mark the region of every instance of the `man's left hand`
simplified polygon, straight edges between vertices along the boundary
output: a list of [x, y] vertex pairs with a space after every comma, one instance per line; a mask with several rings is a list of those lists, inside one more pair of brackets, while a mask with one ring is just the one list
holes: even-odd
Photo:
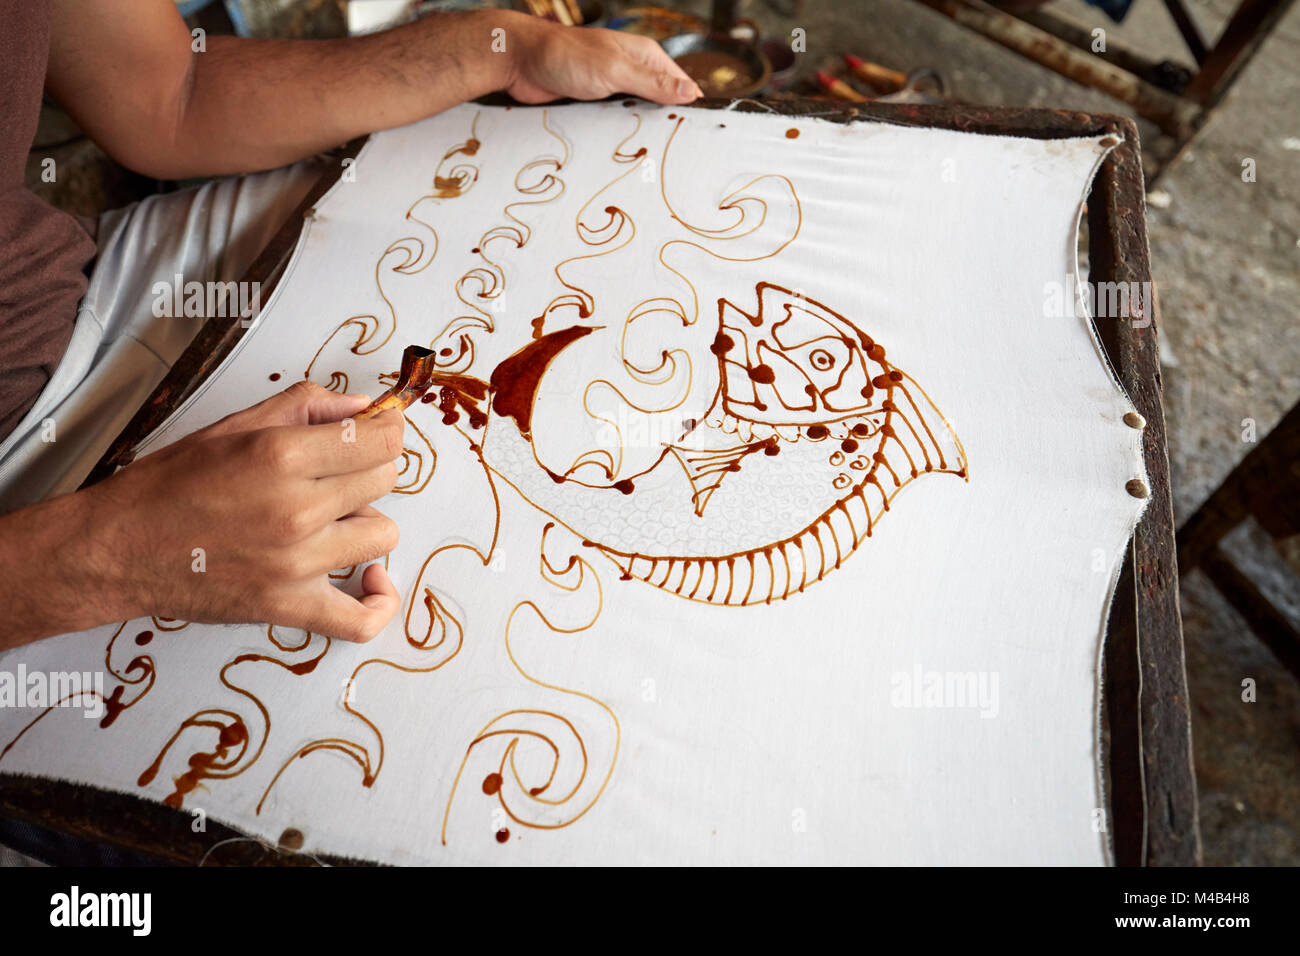
[[510, 57], [510, 72], [505, 91], [523, 103], [540, 103], [566, 97], [581, 100], [602, 99], [616, 93], [627, 93], [663, 104], [686, 104], [703, 95], [697, 84], [667, 54], [659, 44], [647, 37], [605, 29], [568, 27], [522, 14], [513, 14], [505, 22], [506, 55]]

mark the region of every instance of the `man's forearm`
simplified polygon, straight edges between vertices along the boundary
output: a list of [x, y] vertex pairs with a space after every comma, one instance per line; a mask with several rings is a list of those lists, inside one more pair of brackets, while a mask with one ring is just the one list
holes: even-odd
[[515, 14], [495, 12], [435, 15], [396, 29], [359, 38], [314, 41], [250, 40], [222, 37], [208, 38], [206, 53], [195, 54], [173, 141], [159, 160], [169, 178], [270, 168], [300, 159], [370, 131], [404, 125], [505, 86], [509, 77], [508, 52], [493, 52], [493, 29], [508, 29]]
[[91, 516], [93, 490], [48, 500], [0, 518], [0, 651], [56, 634], [84, 629], [113, 620], [123, 620], [137, 615], [138, 610], [128, 605], [129, 597], [108, 586], [106, 565], [110, 551], [100, 538], [100, 524]]
[[697, 86], [652, 39], [607, 30], [567, 28], [516, 12], [496, 10], [439, 14], [376, 35], [332, 40], [260, 40], [207, 36], [200, 52], [172, 0], [55, 0], [46, 87], [96, 143], [122, 164], [145, 174], [166, 179], [255, 171], [291, 163], [360, 135], [413, 122], [500, 88], [527, 104], [564, 98], [599, 99], [620, 91], [665, 103], [687, 103], [701, 94]]

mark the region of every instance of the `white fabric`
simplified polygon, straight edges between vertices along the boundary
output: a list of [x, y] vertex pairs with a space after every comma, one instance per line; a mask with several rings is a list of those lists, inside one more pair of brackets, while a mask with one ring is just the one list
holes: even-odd
[[[1139, 434], [1121, 421], [1132, 406], [1113, 382], [1083, 316], [1044, 314], [1047, 290], [1072, 280], [1080, 203], [1105, 148], [1095, 138], [1047, 141], [619, 103], [525, 110], [467, 106], [373, 139], [352, 171], [322, 202], [265, 314], [224, 367], [150, 443], [154, 449], [282, 387], [273, 372], [378, 393], [408, 343], [433, 344], [447, 364], [473, 346], [470, 374], [482, 380], [540, 332], [595, 326], [554, 358], [532, 405], [531, 446], [501, 407], [477, 433], [465, 414], [445, 425], [437, 403], [410, 408], [403, 490], [378, 503], [403, 529], [388, 567], [405, 600], [399, 617], [368, 646], [283, 631], [130, 621], [108, 650], [109, 682], [130, 703], [106, 730], [70, 708], [52, 711], [0, 757], [0, 770], [64, 777], [163, 800], [202, 753], [228, 768], [184, 794], [183, 805], [272, 842], [289, 826], [305, 834], [305, 849], [400, 863], [954, 863], [1102, 864], [1108, 859], [1098, 758], [1098, 662], [1108, 599], [1141, 504], [1124, 487], [1142, 472]], [[697, 555], [781, 537], [828, 501], [834, 444], [807, 422], [767, 430], [735, 402], [748, 378], [728, 379], [731, 417], [709, 405], [728, 366], [710, 351], [721, 325], [743, 338], [765, 282], [799, 293], [769, 300], [769, 316], [794, 316], [786, 331], [843, 319], [875, 341], [934, 405], [921, 408], [950, 464], [964, 456], [970, 479], [937, 469], [906, 484], [855, 551], [829, 570], [805, 533], [784, 570], [747, 579], [774, 598], [742, 607], [706, 602], [690, 562], [669, 566], [664, 588], [622, 573], [606, 548], [638, 541], [647, 553]], [[718, 439], [723, 427], [778, 454], [755, 451], [722, 477], [693, 526], [689, 474], [662, 446]], [[99, 669], [117, 626], [55, 639], [0, 657], [0, 669]], [[836, 332], [820, 343], [838, 356], [871, 346]], [[38, 711], [0, 712], [7, 743]], [[642, 407], [675, 409], [643, 418], [619, 401], [611, 385]], [[549, 479], [579, 459], [583, 485]], [[673, 593], [677, 573], [696, 585], [696, 601]], [[630, 494], [607, 487], [632, 475]]]
[[[217, 180], [192, 189], [151, 197], [122, 209], [107, 211], [99, 219], [97, 258], [87, 291], [81, 302], [69, 346], [38, 400], [0, 446], [0, 499], [4, 511], [12, 511], [48, 496], [75, 490], [117, 435], [153, 391], [202, 325], [203, 318], [154, 315], [155, 283], [173, 283], [176, 274], [197, 282], [238, 280], [319, 176], [320, 167], [302, 163], [269, 172]], [[45, 424], [53, 422], [53, 441]]]

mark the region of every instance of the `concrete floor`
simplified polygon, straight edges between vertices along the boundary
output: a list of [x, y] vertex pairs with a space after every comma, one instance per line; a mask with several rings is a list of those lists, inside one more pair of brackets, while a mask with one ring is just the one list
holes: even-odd
[[[1217, 118], [1188, 155], [1166, 175], [1147, 209], [1153, 268], [1162, 307], [1161, 343], [1176, 518], [1184, 521], [1252, 446], [1242, 441], [1243, 420], [1252, 419], [1261, 438], [1300, 397], [1300, 75], [1292, 67], [1300, 57], [1300, 14], [1293, 9], [1240, 80]], [[1300, 863], [1300, 688], [1200, 573], [1183, 580], [1182, 597], [1205, 862], [1212, 865]], [[758, 20], [767, 36], [783, 36], [802, 26], [808, 42], [798, 75], [836, 66], [840, 52], [850, 52], [905, 71], [925, 65], [941, 69], [955, 98], [972, 103], [1125, 112], [1122, 105], [1064, 79], [908, 0], [807, 1], [799, 17], [778, 16], [766, 2], [751, 0], [741, 12]], [[55, 154], [64, 174], [58, 187], [40, 189], [53, 202], [86, 213], [134, 198], [147, 184], [114, 170], [89, 143], [74, 141], [34, 154], [29, 178], [39, 189], [39, 158]], [[1112, 38], [1156, 58], [1183, 58], [1181, 40], [1160, 3], [1142, 0], [1119, 27], [1080, 0], [1058, 0], [1051, 8], [1089, 27], [1104, 26]], [[1247, 526], [1234, 535], [1229, 549], [1300, 622], [1300, 594], [1290, 569], [1300, 570], [1294, 541], [1287, 564], [1259, 529]], [[338, 21], [335, 0], [256, 0], [261, 8], [305, 8], [277, 19], [319, 36]], [[1214, 37], [1234, 5], [1234, 0], [1189, 0], [1204, 33]], [[1257, 681], [1258, 702], [1241, 702], [1241, 682], [1248, 677]], [[1257, 181], [1241, 181], [1242, 159], [1255, 159]], [[53, 119], [42, 132], [44, 143], [64, 140]], [[706, 12], [706, 2], [664, 4]]]

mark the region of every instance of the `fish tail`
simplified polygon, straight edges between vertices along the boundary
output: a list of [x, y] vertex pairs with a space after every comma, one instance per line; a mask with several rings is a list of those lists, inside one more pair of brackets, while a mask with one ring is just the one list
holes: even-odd
[[892, 395], [897, 412], [889, 418], [895, 435], [882, 443], [881, 451], [890, 456], [896, 467], [902, 466], [914, 477], [923, 472], [944, 472], [967, 478], [967, 463], [964, 449], [955, 431], [924, 390], [911, 376], [904, 373], [904, 380]]

